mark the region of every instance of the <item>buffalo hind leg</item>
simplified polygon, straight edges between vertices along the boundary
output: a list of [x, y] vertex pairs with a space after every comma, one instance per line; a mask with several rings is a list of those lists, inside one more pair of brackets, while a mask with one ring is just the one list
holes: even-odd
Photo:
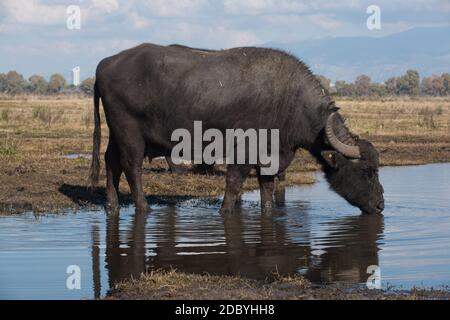
[[181, 165], [176, 165], [172, 160], [170, 156], [166, 156], [165, 159], [169, 167], [170, 172], [178, 174], [184, 174], [187, 172], [186, 168], [185, 168]]
[[118, 199], [119, 185], [120, 179], [122, 172], [122, 168], [120, 164], [120, 154], [116, 144], [112, 137], [110, 137], [107, 149], [105, 155], [105, 160], [107, 175], [107, 194], [106, 211], [111, 214], [118, 214], [119, 210], [119, 203]]
[[226, 178], [226, 188], [224, 197], [220, 211], [221, 214], [224, 215], [232, 213], [239, 196], [241, 189], [242, 185], [247, 177], [251, 170], [251, 166], [245, 165], [228, 165], [227, 169]]
[[270, 214], [272, 213], [273, 205], [274, 184], [274, 178], [276, 177], [269, 175], [261, 175], [259, 171], [258, 174], [258, 181], [260, 186], [260, 190], [261, 206], [262, 214]]
[[145, 146], [140, 147], [135, 145], [132, 151], [128, 150], [125, 156], [121, 154], [121, 164], [125, 173], [131, 192], [132, 197], [135, 204], [136, 209], [136, 213], [145, 213], [149, 211], [149, 207], [144, 194], [142, 184], [142, 163], [143, 165]]

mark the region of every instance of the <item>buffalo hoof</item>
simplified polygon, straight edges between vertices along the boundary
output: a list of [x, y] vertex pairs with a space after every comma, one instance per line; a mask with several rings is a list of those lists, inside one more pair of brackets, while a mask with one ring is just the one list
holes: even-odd
[[233, 214], [233, 211], [235, 211], [229, 208], [222, 207], [219, 211], [219, 213], [223, 216], [225, 216]]
[[105, 206], [105, 210], [108, 215], [119, 215], [119, 213], [120, 209], [118, 204], [113, 204], [107, 203]]
[[150, 212], [151, 210], [148, 204], [146, 203], [147, 204], [143, 205], [136, 206], [135, 211], [136, 214], [146, 214]]
[[273, 205], [272, 201], [268, 201], [266, 202], [261, 204], [261, 211], [263, 215], [272, 215], [273, 213]]

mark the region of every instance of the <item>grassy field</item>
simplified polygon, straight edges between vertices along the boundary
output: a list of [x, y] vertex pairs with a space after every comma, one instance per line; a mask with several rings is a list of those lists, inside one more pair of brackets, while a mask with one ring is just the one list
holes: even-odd
[[[63, 208], [74, 208], [101, 204], [104, 199], [105, 176], [103, 170], [100, 187], [92, 197], [85, 187], [90, 161], [87, 157], [69, 157], [74, 154], [90, 155], [93, 124], [92, 102], [90, 98], [46, 97], [0, 97], [0, 212], [5, 213], [21, 212], [32, 210], [36, 212], [57, 211]], [[374, 142], [380, 152], [382, 165], [403, 165], [450, 161], [450, 98], [384, 98], [379, 100], [367, 99], [342, 99], [337, 101], [352, 131]], [[151, 164], [145, 162], [144, 187], [146, 194], [159, 197], [172, 196], [219, 196], [224, 190], [224, 174], [209, 176], [192, 174], [180, 175], [167, 173], [165, 161], [155, 161]], [[300, 151], [288, 171], [286, 184], [313, 183], [314, 177], [308, 172], [318, 168], [314, 160], [304, 151]], [[108, 132], [107, 127], [102, 116], [102, 152], [106, 147]], [[129, 201], [129, 190], [124, 178], [121, 184], [122, 200]], [[246, 182], [245, 189], [249, 190], [257, 187], [256, 179], [252, 178]], [[219, 173], [223, 173], [223, 169], [219, 169]]]

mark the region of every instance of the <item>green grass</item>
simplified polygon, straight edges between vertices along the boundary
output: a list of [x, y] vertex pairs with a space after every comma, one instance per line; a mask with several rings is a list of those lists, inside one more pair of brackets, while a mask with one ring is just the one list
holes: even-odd
[[0, 155], [3, 156], [12, 156], [17, 154], [18, 150], [18, 144], [17, 140], [13, 139], [8, 136], [7, 136], [1, 140], [0, 141]]

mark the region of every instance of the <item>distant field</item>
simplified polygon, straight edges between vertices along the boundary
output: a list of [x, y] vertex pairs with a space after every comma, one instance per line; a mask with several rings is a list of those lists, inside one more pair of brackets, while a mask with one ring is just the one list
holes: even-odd
[[446, 98], [419, 98], [415, 99], [405, 98], [388, 98], [377, 100], [346, 100], [338, 101], [347, 120], [348, 126], [355, 132], [365, 138], [374, 142], [381, 154], [382, 164], [387, 165], [417, 164], [424, 163], [450, 161], [450, 97]]
[[[93, 125], [92, 98], [44, 97], [32, 97], [14, 98], [0, 97], [0, 104], [0, 206], [0, 211], [7, 212], [30, 210], [41, 211], [57, 210], [64, 207], [76, 207], [82, 205], [92, 205], [92, 199], [85, 189], [90, 160], [85, 158], [67, 159], [66, 155], [90, 153]], [[379, 100], [341, 99], [337, 101], [352, 131], [374, 142], [380, 152], [383, 165], [400, 165], [450, 161], [450, 98], [384, 98]], [[144, 188], [147, 195], [170, 196], [218, 196], [224, 191], [224, 175], [208, 176], [200, 176], [192, 174], [181, 176], [170, 174], [163, 170], [166, 166], [163, 161], [156, 161], [151, 165], [145, 163]], [[312, 158], [304, 152], [300, 152], [290, 168], [286, 184], [311, 183], [315, 180], [304, 171], [315, 170], [317, 166]], [[106, 148], [108, 132], [107, 127], [102, 116], [102, 150]], [[249, 179], [244, 188], [253, 190], [257, 185], [255, 179]], [[121, 185], [124, 198], [128, 198], [128, 188], [123, 178]], [[99, 203], [104, 195], [104, 190], [100, 189], [96, 195]], [[105, 186], [104, 173], [99, 186]]]

